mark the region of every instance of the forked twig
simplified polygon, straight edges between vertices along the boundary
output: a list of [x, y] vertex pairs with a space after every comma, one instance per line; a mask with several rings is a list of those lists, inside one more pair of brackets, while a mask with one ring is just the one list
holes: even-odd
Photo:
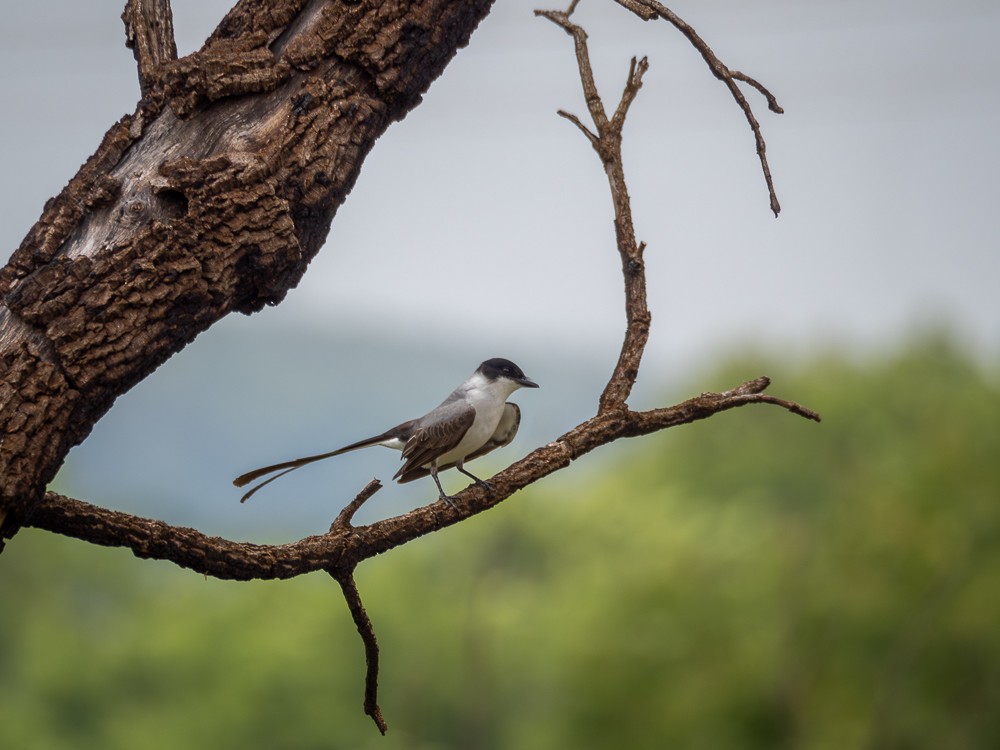
[[759, 124], [748, 101], [736, 82], [741, 81], [748, 84], [764, 96], [771, 111], [777, 114], [784, 112], [773, 94], [757, 80], [738, 71], [730, 70], [695, 30], [675, 13], [657, 0], [614, 0], [620, 5], [647, 21], [663, 18], [681, 32], [702, 56], [714, 76], [726, 85], [743, 112], [754, 134], [756, 149], [768, 190], [771, 210], [777, 218], [781, 209], [777, 196], [766, 155], [766, 144]]
[[651, 316], [648, 309], [643, 257], [646, 243], [636, 242], [629, 195], [625, 179], [621, 149], [623, 128], [628, 112], [642, 85], [642, 79], [649, 67], [647, 58], [632, 58], [623, 91], [613, 116], [609, 120], [597, 88], [589, 56], [586, 31], [569, 19], [577, 3], [573, 3], [567, 11], [535, 11], [536, 15], [548, 19], [566, 31], [573, 39], [583, 93], [596, 133], [591, 131], [575, 116], [560, 110], [559, 114], [574, 123], [588, 139], [604, 166], [612, 196], [615, 216], [616, 242], [624, 275], [627, 328], [625, 337], [615, 369], [600, 399], [600, 410], [623, 408], [637, 377], [642, 355], [648, 339]]

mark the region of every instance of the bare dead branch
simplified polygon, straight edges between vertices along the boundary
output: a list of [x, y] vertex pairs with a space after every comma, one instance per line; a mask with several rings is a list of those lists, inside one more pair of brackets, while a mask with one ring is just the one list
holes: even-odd
[[102, 546], [128, 548], [137, 558], [167, 560], [183, 568], [223, 580], [268, 580], [292, 578], [306, 573], [343, 567], [348, 548], [344, 541], [352, 531], [345, 528], [282, 545], [264, 545], [212, 537], [195, 530], [100, 507], [48, 491], [25, 525], [54, 532]]
[[[708, 418], [725, 411], [754, 404], [773, 404], [812, 421], [820, 421], [819, 414], [796, 403], [764, 394], [771, 381], [763, 376], [722, 392], [706, 392], [670, 407], [642, 412], [612, 409], [601, 412], [492, 477], [493, 493], [473, 485], [457, 494], [462, 512], [447, 510], [436, 501], [407, 513], [362, 526], [335, 523], [330, 532], [281, 545], [263, 545], [208, 536], [198, 531], [103, 508], [49, 491], [25, 525], [104, 546], [129, 548], [139, 558], [165, 560], [195, 572], [226, 580], [263, 580], [286, 579], [321, 570], [353, 570], [363, 561], [496, 506], [510, 496], [598, 448], [622, 438], [636, 437]], [[375, 493], [371, 482], [348, 507]]]
[[339, 583], [351, 614], [364, 645], [366, 665], [364, 700], [364, 713], [371, 717], [382, 735], [386, 734], [388, 727], [382, 715], [377, 699], [379, 660], [379, 649], [373, 626], [360, 597], [352, 572], [339, 573], [331, 570], [330, 575]]
[[820, 421], [819, 415], [797, 403], [762, 393], [771, 381], [763, 376], [722, 393], [705, 393], [671, 407], [643, 412], [609, 408], [517, 462], [492, 478], [493, 494], [473, 485], [457, 495], [462, 511], [445, 510], [436, 502], [402, 515], [357, 528], [349, 524], [354, 512], [381, 487], [377, 481], [370, 482], [338, 517], [328, 533], [281, 545], [262, 545], [210, 537], [195, 530], [106, 509], [51, 492], [47, 493], [26, 525], [105, 546], [128, 547], [139, 558], [166, 560], [202, 574], [226, 580], [285, 579], [324, 569], [339, 582], [366, 650], [365, 711], [384, 734], [387, 727], [377, 703], [378, 649], [374, 631], [351, 576], [358, 563], [496, 506], [519, 490], [563, 468], [594, 449], [625, 437], [636, 437], [705, 419], [727, 410], [758, 403], [777, 405], [807, 419]]
[[762, 393], [770, 384], [770, 378], [762, 376], [723, 393], [706, 393], [670, 408], [645, 411], [636, 414], [636, 422], [643, 435], [704, 418], [719, 412], [751, 404], [770, 404], [778, 406], [811, 421], [820, 422], [821, 418], [818, 413], [795, 402]]
[[382, 488], [381, 482], [376, 478], [368, 483], [351, 502], [342, 510], [333, 523], [330, 528], [331, 532], [344, 528], [352, 528], [351, 522], [355, 513], [360, 509], [363, 504]]
[[633, 56], [630, 62], [630, 68], [625, 87], [611, 124], [613, 130], [621, 133], [628, 110], [642, 85], [642, 79], [649, 66], [648, 60], [645, 56], [639, 61]]
[[739, 71], [730, 71], [730, 75], [734, 79], [742, 81], [753, 87], [764, 96], [768, 104], [768, 108], [773, 112], [777, 114], [783, 114], [784, 110], [778, 103], [775, 96], [757, 80]]
[[174, 33], [170, 0], [128, 0], [121, 16], [126, 28], [126, 46], [131, 49], [138, 65], [138, 73], [141, 92], [145, 96], [159, 80], [164, 64], [177, 59], [177, 53]]
[[754, 135], [757, 152], [768, 190], [771, 210], [776, 217], [781, 210], [766, 155], [766, 144], [759, 124], [749, 103], [736, 83], [742, 81], [753, 87], [766, 98], [769, 108], [773, 113], [782, 114], [783, 110], [772, 93], [756, 80], [737, 71], [731, 71], [712, 50], [696, 31], [675, 13], [657, 0], [614, 0], [620, 5], [637, 15], [645, 21], [655, 20], [661, 18], [667, 21], [683, 34], [702, 56], [714, 76], [725, 84], [740, 107]]
[[599, 149], [599, 138], [583, 124], [577, 116], [562, 110], [558, 110], [557, 114], [573, 123], [587, 138], [595, 149]]
[[587, 34], [582, 28], [570, 22], [570, 18], [579, 0], [574, 0], [566, 12], [536, 10], [534, 15], [546, 18], [563, 28], [573, 38], [587, 105], [598, 131], [607, 125], [607, 118], [602, 101], [598, 93], [592, 69], [590, 65], [587, 47]]
[[615, 216], [616, 241], [624, 276], [627, 329], [617, 364], [599, 402], [601, 411], [623, 408], [637, 377], [642, 354], [648, 339], [651, 318], [646, 299], [646, 286], [643, 262], [644, 243], [636, 243], [629, 196], [625, 178], [621, 151], [623, 126], [629, 109], [642, 85], [642, 77], [648, 69], [648, 61], [645, 57], [638, 61], [633, 56], [622, 95], [613, 117], [608, 119], [594, 79], [585, 30], [570, 20], [575, 3], [566, 12], [552, 11], [535, 11], [535, 15], [548, 19], [566, 31], [573, 39], [580, 78], [585, 100], [596, 130], [596, 136], [576, 118], [560, 111], [560, 115], [569, 119], [585, 134], [601, 160], [609, 181]]

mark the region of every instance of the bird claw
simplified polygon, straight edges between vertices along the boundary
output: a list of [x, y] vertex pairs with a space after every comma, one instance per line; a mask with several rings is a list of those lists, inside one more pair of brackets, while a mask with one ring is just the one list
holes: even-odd
[[450, 507], [454, 510], [458, 510], [458, 508], [454, 501], [455, 499], [454, 497], [443, 494], [439, 496], [440, 501], [444, 503]]
[[[467, 472], [462, 471], [474, 480], [474, 485], [482, 488], [491, 493], [495, 492], [495, 486], [489, 481], [481, 479], [472, 475]], [[458, 511], [458, 508], [454, 501], [456, 498], [446, 495], [439, 486], [440, 496], [439, 494], [439, 499], [453, 509]]]

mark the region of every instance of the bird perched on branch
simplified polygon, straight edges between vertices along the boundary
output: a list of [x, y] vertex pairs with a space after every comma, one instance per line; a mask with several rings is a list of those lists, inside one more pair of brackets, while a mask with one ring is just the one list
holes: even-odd
[[453, 467], [473, 480], [478, 485], [493, 489], [489, 482], [480, 479], [464, 468], [464, 463], [511, 443], [519, 427], [520, 408], [505, 399], [520, 387], [537, 388], [537, 384], [528, 378], [516, 364], [502, 357], [484, 361], [469, 378], [457, 388], [437, 407], [423, 416], [400, 424], [378, 435], [326, 453], [295, 459], [254, 470], [237, 477], [233, 482], [238, 488], [274, 472], [278, 473], [253, 487], [241, 499], [242, 503], [272, 481], [302, 466], [358, 449], [379, 445], [402, 451], [403, 464], [392, 478], [403, 484], [430, 474], [438, 489], [440, 500], [455, 508], [453, 498], [445, 493], [438, 478], [438, 472]]

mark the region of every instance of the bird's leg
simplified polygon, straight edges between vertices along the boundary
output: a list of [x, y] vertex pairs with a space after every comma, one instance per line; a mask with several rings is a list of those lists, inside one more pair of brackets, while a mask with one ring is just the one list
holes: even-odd
[[439, 499], [448, 505], [453, 509], [457, 510], [457, 507], [454, 502], [454, 498], [446, 494], [438, 478], [438, 473], [436, 465], [432, 463], [429, 468], [430, 474], [439, 490]]
[[482, 480], [465, 469], [461, 463], [458, 463], [455, 468], [460, 472], [473, 479], [476, 485], [484, 488], [491, 492], [495, 491], [492, 483], [486, 480]]

